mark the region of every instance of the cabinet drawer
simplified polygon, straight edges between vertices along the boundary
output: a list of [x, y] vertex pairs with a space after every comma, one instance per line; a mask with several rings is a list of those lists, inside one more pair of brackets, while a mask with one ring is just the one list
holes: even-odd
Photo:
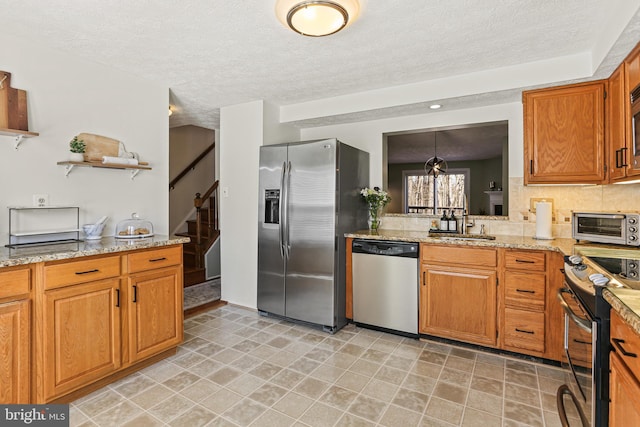
[[546, 266], [545, 263], [545, 252], [527, 251], [505, 251], [505, 269], [514, 269], [534, 271], [545, 271]]
[[120, 275], [120, 256], [111, 256], [103, 258], [73, 261], [50, 265], [45, 265], [44, 269], [45, 281], [45, 289], [50, 289], [75, 284], [115, 277]]
[[[640, 338], [626, 323], [615, 310], [611, 310], [610, 334], [613, 348], [616, 352], [637, 378], [640, 378]], [[627, 354], [623, 354], [623, 349]], [[635, 357], [630, 355], [635, 353]]]
[[543, 311], [545, 306], [545, 296], [546, 282], [544, 274], [521, 273], [517, 272], [505, 271], [505, 300], [507, 305], [515, 307], [528, 308], [536, 310]]
[[138, 252], [128, 255], [128, 264], [129, 272], [133, 273], [180, 264], [182, 259], [182, 247], [180, 246]]
[[24, 268], [22, 269], [12, 270], [6, 271], [0, 270], [0, 299], [8, 297], [22, 295], [30, 292], [30, 282], [31, 272], [30, 268]]
[[544, 353], [544, 328], [545, 321], [543, 312], [534, 312], [505, 308], [505, 334], [504, 343], [506, 347], [517, 349], [524, 349]]
[[421, 252], [421, 258], [423, 262], [430, 263], [458, 264], [466, 266], [474, 265], [472, 266], [495, 267], [497, 264], [496, 249], [472, 248], [457, 246], [422, 245]]

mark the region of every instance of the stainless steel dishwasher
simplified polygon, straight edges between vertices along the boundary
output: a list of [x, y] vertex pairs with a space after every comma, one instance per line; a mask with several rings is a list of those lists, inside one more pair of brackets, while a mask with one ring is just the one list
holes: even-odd
[[352, 246], [353, 304], [353, 321], [358, 325], [414, 337], [418, 337], [418, 244], [361, 239], [354, 239]]

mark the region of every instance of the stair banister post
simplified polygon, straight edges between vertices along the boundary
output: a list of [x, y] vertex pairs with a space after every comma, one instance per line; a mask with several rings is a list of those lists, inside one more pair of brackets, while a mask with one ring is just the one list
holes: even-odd
[[201, 252], [202, 252], [201, 245], [201, 231], [202, 217], [201, 210], [203, 202], [200, 193], [196, 193], [194, 201], [194, 205], [196, 209], [196, 256], [196, 267], [200, 268], [202, 267]]

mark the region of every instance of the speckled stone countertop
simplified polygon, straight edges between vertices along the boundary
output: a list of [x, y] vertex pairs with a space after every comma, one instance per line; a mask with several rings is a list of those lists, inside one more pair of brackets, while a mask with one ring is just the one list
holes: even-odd
[[4, 247], [0, 248], [0, 268], [40, 262], [75, 258], [79, 257], [119, 252], [179, 244], [187, 243], [191, 240], [187, 237], [156, 235], [152, 237], [139, 239], [116, 239], [112, 237], [105, 237], [99, 240], [41, 246], [36, 246], [13, 249]]
[[640, 336], [640, 291], [631, 289], [613, 288], [607, 288], [603, 290], [603, 295], [605, 299], [611, 306], [634, 331]]
[[540, 240], [530, 237], [503, 235], [495, 235], [495, 240], [487, 240], [483, 239], [471, 240], [459, 240], [443, 237], [430, 235], [429, 232], [421, 231], [410, 231], [381, 229], [377, 233], [373, 233], [368, 230], [363, 230], [345, 234], [345, 237], [397, 241], [418, 242], [457, 245], [487, 247], [492, 247], [537, 250], [548, 250], [560, 252], [565, 255], [569, 255], [573, 254], [573, 249], [576, 243], [575, 239], [559, 238], [548, 240]]

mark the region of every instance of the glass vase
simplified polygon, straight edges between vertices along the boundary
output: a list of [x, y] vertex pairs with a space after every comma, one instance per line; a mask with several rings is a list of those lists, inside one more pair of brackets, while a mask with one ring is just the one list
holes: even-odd
[[372, 232], [377, 232], [379, 229], [381, 222], [380, 215], [381, 217], [381, 208], [377, 207], [370, 207], [369, 212], [369, 217], [368, 221], [369, 229]]

